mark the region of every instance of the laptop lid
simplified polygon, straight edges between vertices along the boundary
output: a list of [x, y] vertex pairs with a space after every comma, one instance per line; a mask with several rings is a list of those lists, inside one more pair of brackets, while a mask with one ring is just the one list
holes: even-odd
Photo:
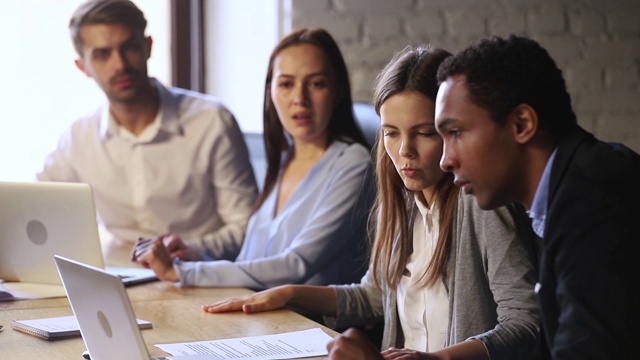
[[53, 284], [61, 284], [52, 256], [56, 254], [75, 259], [97, 267], [104, 267], [96, 219], [96, 213], [91, 189], [89, 185], [81, 183], [33, 182], [29, 183], [15, 182], [0, 182], [0, 280]]
[[118, 276], [112, 275], [98, 268], [56, 255], [55, 262], [74, 314], [78, 322], [82, 337], [92, 360], [128, 359], [135, 360], [149, 360], [150, 357], [135, 319], [134, 313], [123, 283]]
[[[78, 322], [81, 334], [91, 360], [108, 360], [117, 359], [140, 360], [149, 360], [150, 356], [137, 323], [132, 307], [123, 283], [117, 275], [113, 275], [98, 268], [74, 260], [55, 255], [55, 262], [74, 314]], [[186, 355], [184, 356], [171, 356], [154, 358], [150, 360], [210, 360], [219, 358], [208, 355]]]

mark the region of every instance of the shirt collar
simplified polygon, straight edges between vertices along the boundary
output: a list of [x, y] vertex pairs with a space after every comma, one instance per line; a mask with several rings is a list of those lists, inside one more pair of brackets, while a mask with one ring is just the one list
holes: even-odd
[[[154, 78], [150, 78], [152, 85], [156, 87], [159, 99], [159, 109], [155, 120], [142, 134], [148, 134], [148, 128], [154, 129], [152, 139], [161, 131], [174, 135], [182, 135], [182, 128], [180, 125], [178, 117], [178, 102], [170, 91], [158, 81]], [[99, 124], [100, 138], [107, 139], [118, 135], [120, 131], [120, 127], [111, 114], [109, 110], [109, 104], [108, 102], [101, 108], [100, 126]]]
[[427, 207], [424, 202], [425, 201], [424, 197], [421, 192], [416, 192], [414, 195], [415, 202], [419, 211], [423, 218], [427, 216], [435, 213], [436, 203], [436, 202], [432, 203], [430, 207]]
[[557, 147], [556, 147], [549, 158], [543, 172], [534, 197], [531, 207], [527, 212], [528, 212], [529, 217], [533, 219], [533, 228], [537, 235], [542, 238], [544, 233], [544, 223], [546, 219], [548, 204], [548, 199], [551, 171], [551, 170], [557, 151]]

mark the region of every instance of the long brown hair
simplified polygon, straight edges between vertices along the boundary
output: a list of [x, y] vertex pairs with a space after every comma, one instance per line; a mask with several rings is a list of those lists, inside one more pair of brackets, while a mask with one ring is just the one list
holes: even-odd
[[[392, 289], [396, 289], [401, 280], [409, 257], [413, 251], [412, 220], [416, 215], [415, 192], [408, 190], [401, 179], [384, 147], [383, 136], [378, 136], [376, 155], [377, 198], [372, 213], [372, 223], [375, 228], [374, 242], [371, 259], [374, 279], [378, 286], [384, 280]], [[438, 87], [436, 76], [438, 67], [442, 61], [452, 55], [446, 51], [427, 46], [413, 49], [409, 48], [397, 53], [376, 79], [373, 98], [373, 102], [378, 115], [382, 105], [389, 97], [408, 90], [417, 91], [435, 101]], [[453, 183], [453, 174], [447, 173], [436, 185], [435, 201], [439, 204], [439, 227], [438, 242], [432, 260], [422, 276], [424, 287], [430, 286], [435, 283], [445, 272], [451, 244], [453, 222], [459, 190]], [[397, 251], [397, 263], [392, 259]]]
[[360, 129], [356, 123], [353, 112], [353, 104], [348, 73], [343, 57], [336, 43], [329, 33], [323, 29], [308, 29], [304, 28], [293, 32], [286, 36], [276, 45], [270, 57], [265, 84], [263, 123], [263, 134], [268, 165], [265, 176], [263, 191], [259, 196], [254, 207], [254, 211], [260, 208], [274, 187], [277, 181], [281, 165], [281, 159], [283, 151], [292, 151], [291, 146], [288, 142], [283, 128], [271, 97], [270, 85], [272, 80], [274, 60], [279, 53], [286, 48], [297, 45], [306, 44], [314, 45], [323, 51], [329, 62], [334, 77], [333, 82], [335, 84], [336, 96], [335, 106], [328, 127], [329, 144], [335, 140], [340, 140], [349, 143], [359, 143], [367, 147], [367, 143]]

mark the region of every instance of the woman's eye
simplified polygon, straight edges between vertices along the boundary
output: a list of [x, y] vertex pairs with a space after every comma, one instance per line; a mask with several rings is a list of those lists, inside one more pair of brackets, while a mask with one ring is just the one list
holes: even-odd
[[392, 137], [398, 134], [396, 133], [398, 132], [390, 131], [384, 131], [383, 134], [386, 137]]
[[326, 86], [326, 82], [324, 81], [314, 81], [310, 83], [313, 88], [325, 88]]
[[278, 87], [283, 88], [290, 88], [294, 85], [290, 82], [280, 82], [279, 84], [278, 82]]
[[431, 137], [437, 135], [437, 132], [418, 132], [419, 137], [420, 136], [427, 137]]

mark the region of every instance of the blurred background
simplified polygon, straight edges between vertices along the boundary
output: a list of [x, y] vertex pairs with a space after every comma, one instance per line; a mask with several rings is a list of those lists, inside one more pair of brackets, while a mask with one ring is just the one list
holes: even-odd
[[[584, 128], [603, 140], [621, 142], [640, 153], [640, 0], [361, 0], [133, 0], [144, 11], [148, 21], [147, 34], [154, 39], [148, 73], [166, 84], [202, 91], [220, 98], [234, 113], [243, 131], [249, 133], [261, 133], [265, 74], [270, 52], [281, 36], [299, 27], [324, 27], [336, 38], [346, 59], [350, 73], [354, 101], [369, 101], [374, 78], [395, 52], [409, 45], [431, 44], [454, 52], [481, 37], [514, 33], [531, 37], [547, 49], [563, 71], [579, 122]], [[69, 17], [82, 0], [10, 0], [0, 2], [0, 147], [0, 181], [31, 181], [49, 152], [55, 148], [59, 136], [77, 117], [93, 111], [104, 101], [102, 93], [92, 79], [86, 78], [74, 65], [75, 55], [67, 29]]]

